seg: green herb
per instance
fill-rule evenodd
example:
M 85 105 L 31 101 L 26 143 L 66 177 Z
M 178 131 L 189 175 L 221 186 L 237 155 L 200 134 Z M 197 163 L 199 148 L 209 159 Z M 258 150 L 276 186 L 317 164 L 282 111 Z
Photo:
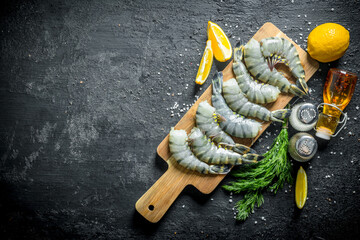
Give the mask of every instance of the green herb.
M 232 171 L 232 175 L 238 179 L 235 181 L 231 182 L 227 185 L 222 186 L 225 190 L 236 193 L 246 192 L 244 198 L 236 203 L 235 206 L 238 212 L 236 218 L 238 220 L 245 220 L 254 209 L 255 205 L 260 208 L 264 201 L 262 191 L 269 189 L 275 193 L 281 188 L 285 182 L 292 183 L 293 179 L 291 175 L 291 164 L 287 157 L 288 146 L 289 140 L 288 141 L 287 121 L 285 121 L 282 129 L 279 134 L 275 139 L 269 151 L 264 154 L 264 158 L 260 163 L 243 166 L 237 170 Z

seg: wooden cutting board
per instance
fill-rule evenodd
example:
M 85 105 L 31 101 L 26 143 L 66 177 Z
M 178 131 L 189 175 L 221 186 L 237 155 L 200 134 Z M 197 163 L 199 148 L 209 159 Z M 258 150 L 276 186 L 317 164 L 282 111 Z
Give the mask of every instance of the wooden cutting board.
M 168 145 L 169 135 L 159 144 L 157 151 L 158 155 L 164 159 L 168 164 L 168 169 L 142 197 L 137 201 L 135 206 L 138 212 L 142 215 L 149 221 L 155 223 L 159 221 L 177 197 L 187 185 L 192 185 L 198 189 L 202 193 L 207 194 L 211 193 L 218 185 L 225 175 L 204 175 L 184 168 L 177 164 L 171 156 Z M 283 37 L 289 39 L 296 47 L 305 70 L 306 82 L 316 72 L 319 66 L 317 61 L 311 59 L 307 53 L 290 39 L 274 25 L 271 23 L 265 23 L 252 38 L 259 41 L 264 38 L 275 36 Z M 211 103 L 212 86 L 210 85 L 206 91 L 202 94 L 196 102 L 175 126 L 175 129 L 184 129 L 189 133 L 191 129 L 195 126 L 195 115 L 199 103 L 205 100 Z M 271 111 L 284 108 L 294 96 L 281 93 L 276 102 L 265 106 Z M 270 124 L 270 122 L 262 123 L 262 128 L 259 134 L 253 139 L 244 139 L 234 138 L 236 142 L 251 146 L 260 136 Z M 235 77 L 232 70 L 232 63 L 231 61 L 223 71 L 224 82 Z M 285 75 L 291 82 L 295 82 L 290 73 L 287 67 L 280 65 L 277 69 L 285 74 Z

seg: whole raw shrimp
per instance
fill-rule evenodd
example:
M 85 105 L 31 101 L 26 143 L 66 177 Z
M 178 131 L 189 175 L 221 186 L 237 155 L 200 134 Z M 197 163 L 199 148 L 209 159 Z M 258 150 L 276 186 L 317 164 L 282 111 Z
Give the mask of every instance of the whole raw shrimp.
M 233 78 L 223 83 L 222 84 L 222 79 L 219 79 L 212 84 L 217 85 L 223 85 L 223 94 L 226 102 L 231 109 L 235 112 L 242 115 L 249 117 L 255 117 L 262 120 L 267 121 L 276 121 L 281 122 L 290 115 L 291 111 L 290 109 L 281 109 L 273 111 L 270 111 L 266 108 L 262 106 L 248 101 L 248 100 L 245 96 L 241 91 L 235 79 Z
M 275 68 L 271 70 L 266 62 L 265 58 L 262 54 L 259 42 L 253 39 L 249 39 L 251 40 L 245 45 L 244 50 L 244 59 L 246 66 L 249 71 L 254 77 L 256 79 L 274 86 L 277 86 L 281 92 L 290 93 L 300 97 L 306 96 L 306 91 L 301 89 L 295 85 L 290 83 L 283 75 L 278 72 Z
M 254 103 L 260 104 L 264 104 L 273 102 L 277 99 L 280 92 L 278 88 L 274 86 L 262 83 L 259 83 L 252 78 L 242 61 L 243 61 L 243 50 L 244 46 L 242 46 L 239 41 L 234 49 L 234 54 L 233 71 L 236 77 L 236 79 L 242 92 L 244 93 L 248 100 Z
M 239 165 L 245 163 L 256 163 L 260 160 L 264 158 L 264 157 L 257 154 L 248 154 L 240 155 L 240 154 L 222 147 L 218 147 L 209 139 L 202 132 L 199 128 L 195 127 L 191 131 L 189 135 L 189 144 L 195 156 L 200 160 L 206 163 L 211 164 L 224 164 Z
M 212 103 L 220 117 L 217 118 L 220 126 L 225 132 L 233 136 L 241 138 L 253 138 L 258 134 L 261 129 L 261 124 L 253 119 L 248 119 L 240 115 L 233 112 L 226 103 L 222 95 L 222 83 L 223 75 L 220 71 L 214 75 L 212 82 Z
M 276 64 L 280 62 L 284 62 L 290 69 L 292 73 L 296 78 L 298 83 L 303 89 L 308 94 L 308 87 L 305 80 L 305 72 L 300 60 L 299 55 L 297 51 L 295 46 L 288 40 L 284 38 L 278 37 L 268 37 L 270 38 L 265 38 L 260 41 L 261 49 L 263 55 L 266 59 L 271 70 L 273 69 Z
M 205 133 L 205 135 L 220 146 L 225 147 L 234 151 L 241 154 L 250 153 L 255 153 L 254 150 L 244 145 L 237 143 L 235 143 L 233 139 L 225 132 L 219 127 L 218 119 L 223 119 L 220 114 L 216 113 L 214 106 L 213 108 L 206 100 L 199 103 L 196 113 L 196 124 L 199 129 Z
M 185 130 L 175 130 L 172 128 L 169 135 L 169 146 L 172 156 L 177 162 L 180 165 L 187 169 L 194 170 L 200 173 L 205 174 L 226 174 L 230 171 L 231 165 L 209 165 L 203 162 L 196 158 L 190 149 L 188 145 L 188 139 L 187 134 Z

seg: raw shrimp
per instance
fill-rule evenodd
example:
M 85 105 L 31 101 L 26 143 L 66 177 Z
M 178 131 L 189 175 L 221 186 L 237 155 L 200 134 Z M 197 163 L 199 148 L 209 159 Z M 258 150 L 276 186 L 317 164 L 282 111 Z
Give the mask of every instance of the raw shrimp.
M 175 131 L 173 127 L 170 132 L 169 142 L 169 146 L 172 156 L 177 162 L 179 164 L 187 169 L 194 170 L 200 173 L 207 174 L 226 174 L 230 171 L 231 165 L 209 165 L 201 161 L 197 158 L 193 154 L 190 149 L 187 142 L 188 138 L 185 130 L 176 130 Z
M 205 135 L 215 142 L 220 146 L 226 147 L 238 153 L 242 154 L 250 152 L 251 153 L 255 153 L 254 150 L 244 145 L 236 143 L 233 140 L 227 133 L 222 130 L 216 120 L 222 118 L 219 114 L 215 112 L 215 108 L 213 107 L 205 100 L 205 101 L 199 103 L 196 113 L 196 124 L 199 129 L 205 133 Z
M 305 80 L 305 72 L 300 60 L 299 55 L 297 51 L 295 46 L 288 40 L 284 38 L 276 37 L 268 37 L 270 38 L 265 38 L 260 41 L 261 49 L 263 55 L 266 59 L 271 70 L 273 69 L 276 64 L 280 62 L 284 62 L 290 69 L 293 75 L 296 77 L 298 85 L 300 85 L 307 94 L 308 92 L 308 87 Z
M 234 54 L 233 71 L 236 77 L 236 79 L 242 92 L 243 92 L 249 101 L 260 104 L 264 104 L 268 103 L 273 102 L 277 99 L 280 92 L 278 88 L 274 86 L 262 83 L 259 83 L 252 78 L 242 61 L 243 59 L 243 50 L 244 46 L 242 44 L 241 47 L 239 41 L 234 49 Z
M 211 164 L 226 164 L 239 165 L 245 163 L 256 163 L 264 157 L 256 154 L 249 154 L 241 155 L 225 148 L 220 148 L 215 145 L 211 140 L 206 137 L 199 128 L 195 127 L 191 131 L 189 135 L 189 144 L 195 156 L 200 160 L 206 163 Z
M 233 136 L 241 138 L 253 138 L 258 134 L 261 129 L 261 124 L 254 120 L 246 118 L 235 113 L 229 108 L 224 99 L 222 95 L 222 83 L 223 75 L 220 71 L 214 75 L 212 82 L 212 103 L 220 117 L 217 118 L 220 126 L 225 132 Z
M 245 45 L 244 50 L 244 60 L 247 68 L 252 75 L 257 79 L 265 83 L 278 87 L 281 92 L 290 93 L 300 97 L 306 96 L 306 92 L 305 92 L 295 85 L 290 83 L 283 75 L 278 72 L 275 68 L 271 71 L 261 51 L 259 42 L 253 39 L 249 39 L 251 40 Z
M 282 109 L 276 110 L 271 112 L 266 108 L 257 104 L 249 102 L 245 95 L 241 91 L 235 79 L 233 78 L 223 83 L 222 84 L 222 79 L 219 79 L 218 83 L 214 83 L 218 85 L 223 85 L 223 92 L 224 98 L 229 107 L 234 111 L 239 114 L 249 117 L 255 117 L 265 121 L 274 121 L 283 122 L 283 119 L 288 117 L 292 111 L 289 109 Z

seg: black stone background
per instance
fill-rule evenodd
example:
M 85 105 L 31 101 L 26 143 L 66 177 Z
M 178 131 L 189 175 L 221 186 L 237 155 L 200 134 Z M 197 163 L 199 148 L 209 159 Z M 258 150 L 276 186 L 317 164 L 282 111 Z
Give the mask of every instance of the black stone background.
M 184 114 L 178 110 L 185 104 L 190 104 L 210 85 L 208 80 L 201 89 L 195 86 L 194 80 L 207 37 L 206 30 L 208 19 L 218 23 L 228 35 L 233 46 L 239 39 L 246 41 L 266 22 L 272 22 L 306 50 L 306 37 L 315 26 L 327 22 L 337 22 L 350 30 L 351 42 L 348 51 L 339 61 L 320 65 L 320 69 L 309 82 L 312 93 L 311 101 L 320 104 L 325 76 L 330 67 L 337 67 L 359 73 L 359 10 L 359 1 L 257 1 L 251 0 L 233 1 L 56 1 L 1 1 L 0 36 L 1 49 L 0 62 L 0 230 L 2 239 L 186 239 L 356 239 L 359 235 L 360 212 L 359 113 L 357 108 L 360 104 L 359 86 L 346 110 L 351 118 L 346 129 L 321 150 L 310 163 L 303 164 L 307 172 L 309 184 L 308 199 L 303 211 L 297 211 L 294 201 L 294 186 L 285 185 L 277 194 L 265 193 L 265 202 L 246 222 L 236 222 L 233 217 L 233 204 L 243 196 L 233 196 L 234 202 L 230 203 L 230 195 L 218 187 L 210 195 L 203 195 L 192 187 L 187 187 L 158 224 L 150 224 L 135 211 L 135 203 L 167 169 L 166 163 L 156 155 L 156 147 Z M 253 148 L 264 153 L 280 129 L 280 124 L 273 124 Z M 176 102 L 180 104 L 172 118 L 170 109 Z M 231 177 L 227 176 L 220 185 L 230 181 Z M 299 165 L 294 164 L 294 177 Z M 215 64 L 211 74 L 216 72 Z

